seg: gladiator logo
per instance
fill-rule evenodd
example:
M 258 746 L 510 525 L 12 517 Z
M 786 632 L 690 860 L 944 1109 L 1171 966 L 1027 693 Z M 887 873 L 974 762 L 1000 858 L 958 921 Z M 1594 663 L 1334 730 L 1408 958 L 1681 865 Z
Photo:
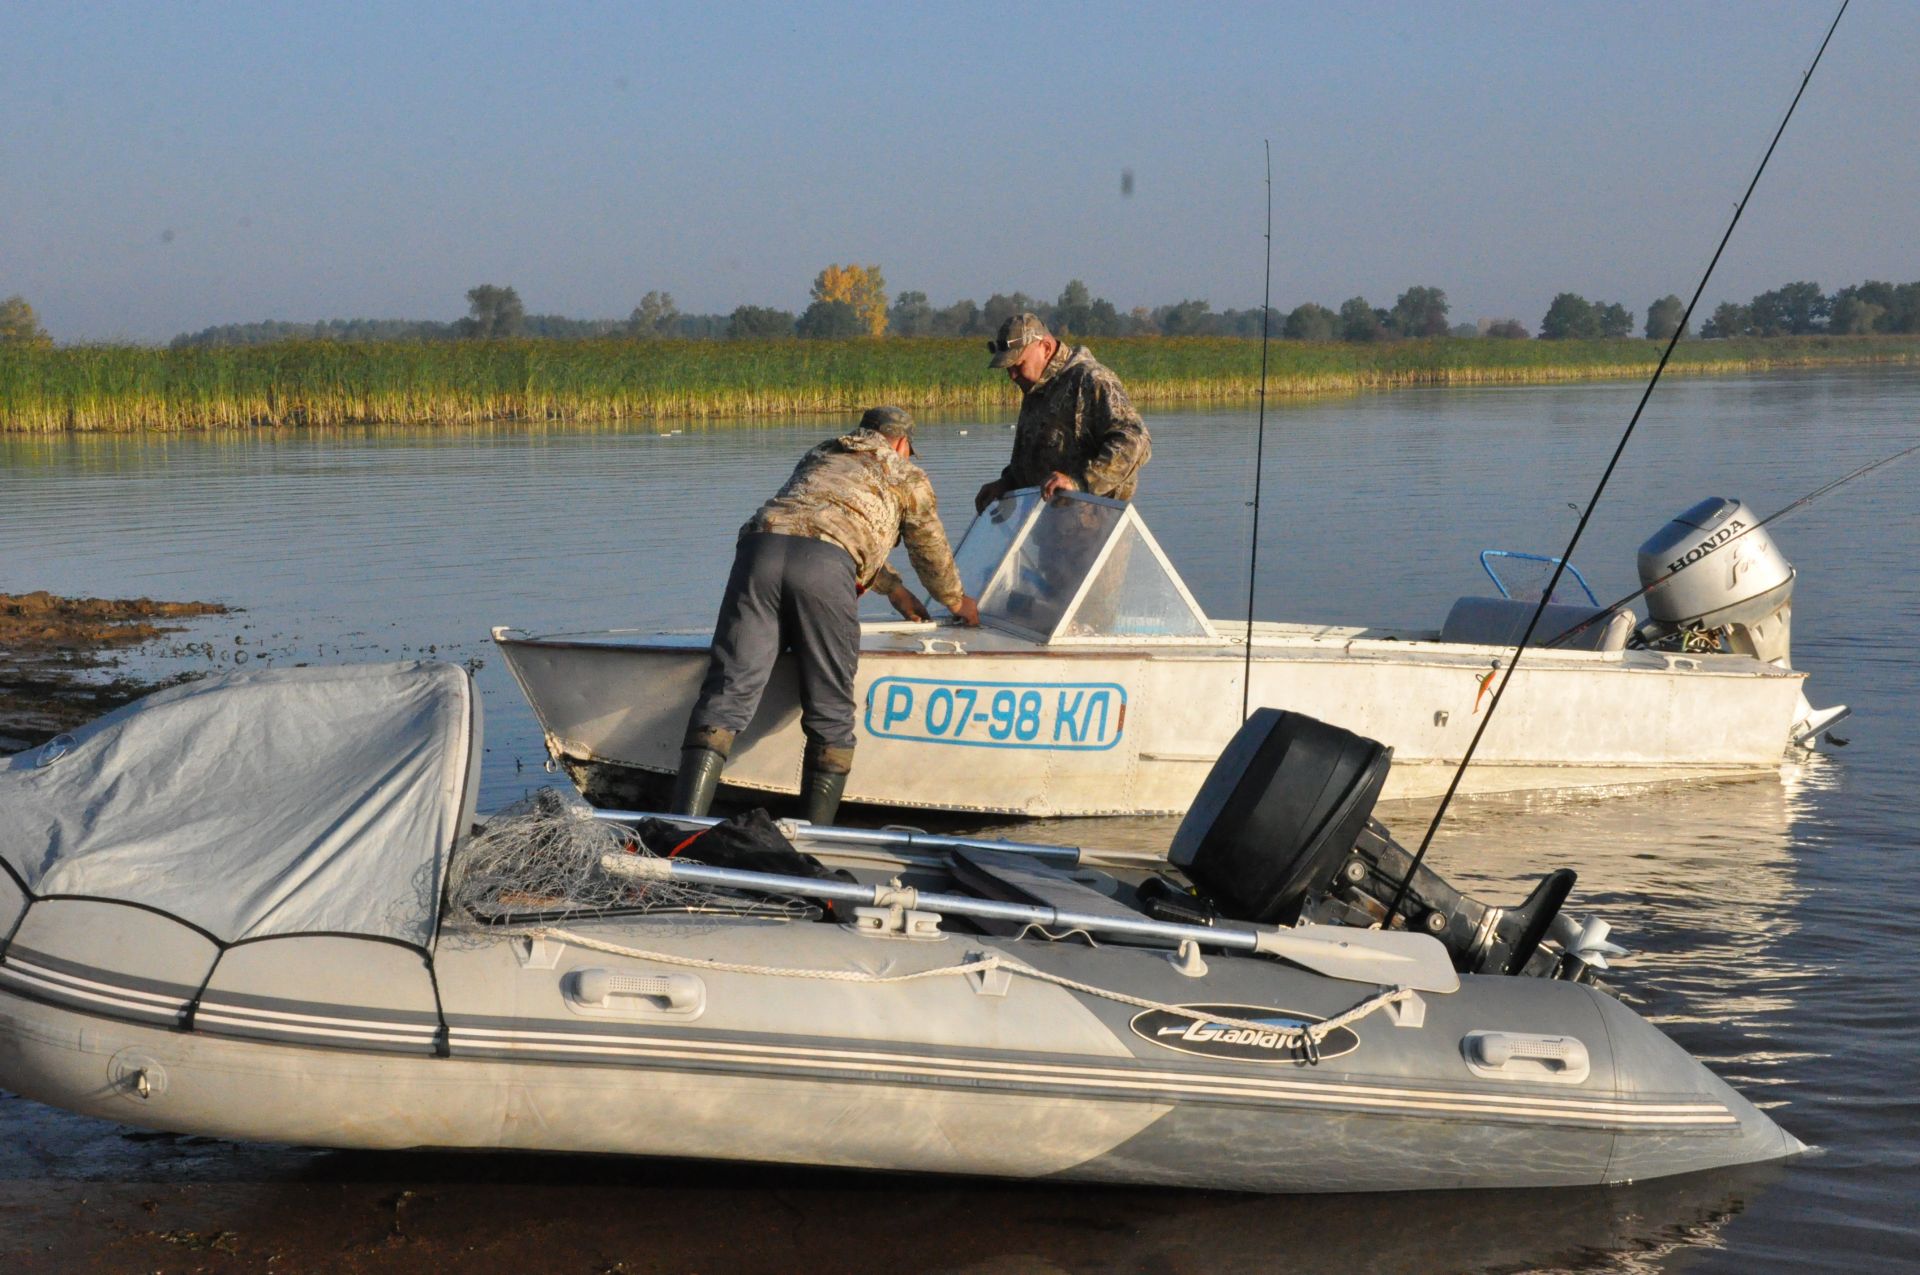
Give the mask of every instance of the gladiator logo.
M 1696 545 L 1680 558 L 1668 564 L 1668 574 L 1675 573 L 1696 562 L 1745 530 L 1747 525 L 1735 518 L 1713 535 Z
M 1135 1016 L 1130 1025 L 1135 1034 L 1157 1045 L 1202 1056 L 1239 1061 L 1264 1062 L 1307 1062 L 1309 1053 L 1298 1035 L 1301 1028 L 1324 1021 L 1317 1016 L 1260 1006 L 1211 1004 L 1181 1006 L 1187 1013 L 1176 1014 L 1165 1010 L 1149 1010 Z M 1360 1044 L 1358 1035 L 1342 1026 L 1327 1033 L 1320 1043 L 1315 1057 L 1326 1059 L 1352 1053 Z M 1216 1015 L 1233 1023 L 1189 1015 Z

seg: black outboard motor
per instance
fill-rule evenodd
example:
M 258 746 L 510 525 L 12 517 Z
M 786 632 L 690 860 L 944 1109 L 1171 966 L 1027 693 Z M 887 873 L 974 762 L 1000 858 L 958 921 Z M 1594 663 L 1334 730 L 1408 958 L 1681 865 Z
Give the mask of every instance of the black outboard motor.
M 1263 707 L 1248 719 L 1223 751 L 1174 838 L 1168 857 L 1227 918 L 1269 924 L 1321 923 L 1372 926 L 1382 921 L 1413 859 L 1371 815 L 1391 766 L 1390 748 L 1302 714 Z M 1393 924 L 1432 934 L 1446 946 L 1458 971 L 1472 973 L 1551 973 L 1558 958 L 1540 952 L 1540 944 L 1574 884 L 1575 874 L 1565 868 L 1548 875 L 1518 908 L 1501 910 L 1462 894 L 1425 866 L 1416 872 Z

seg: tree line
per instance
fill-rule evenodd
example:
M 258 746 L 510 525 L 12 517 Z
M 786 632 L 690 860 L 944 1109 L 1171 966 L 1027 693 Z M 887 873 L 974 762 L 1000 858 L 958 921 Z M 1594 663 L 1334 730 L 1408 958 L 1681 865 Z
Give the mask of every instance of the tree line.
M 625 320 L 528 314 L 514 287 L 485 283 L 467 291 L 468 314 L 452 321 L 355 319 L 300 323 L 273 321 L 215 326 L 173 338 L 173 348 L 245 345 L 292 340 L 353 341 L 443 341 L 511 338 L 732 340 L 986 337 L 1017 312 L 1035 312 L 1059 334 L 1077 339 L 1138 336 L 1258 338 L 1263 327 L 1260 308 L 1214 310 L 1205 298 L 1122 310 L 1075 279 L 1051 302 L 1018 291 L 935 306 L 923 291 L 900 291 L 891 298 L 879 266 L 834 264 L 817 274 L 803 312 L 745 304 L 726 314 L 682 313 L 668 291 L 648 291 Z M 1453 324 L 1446 293 L 1435 286 L 1414 286 L 1382 308 L 1357 295 L 1334 308 L 1311 302 L 1271 312 L 1269 334 L 1279 340 L 1367 342 L 1443 338 L 1578 340 L 1634 337 L 1636 315 L 1619 302 L 1593 301 L 1571 291 L 1557 294 L 1534 330 L 1513 317 Z M 1755 296 L 1745 303 L 1722 302 L 1699 328 L 1701 338 L 1920 333 L 1920 284 L 1867 281 L 1826 294 L 1813 282 L 1796 282 Z M 16 295 L 0 302 L 0 343 L 51 343 L 28 302 Z M 1685 303 L 1670 294 L 1649 304 L 1638 334 L 1652 340 L 1667 340 L 1681 324 Z

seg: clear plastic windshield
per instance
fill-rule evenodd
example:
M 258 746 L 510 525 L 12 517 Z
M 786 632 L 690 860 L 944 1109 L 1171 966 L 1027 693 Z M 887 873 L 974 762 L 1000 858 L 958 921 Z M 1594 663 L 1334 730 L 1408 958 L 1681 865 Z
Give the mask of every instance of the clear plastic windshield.
M 1028 489 L 1004 497 L 975 518 L 955 552 L 956 564 L 965 593 L 982 601 L 993 576 L 1023 532 L 1041 502 L 1038 489 Z
M 1038 634 L 1052 636 L 1126 511 L 1122 504 L 1069 499 L 1039 505 L 1027 527 L 980 598 L 982 610 Z
M 1029 489 L 1009 495 L 974 521 L 955 555 L 964 586 L 979 603 L 983 620 L 1046 641 L 1156 639 L 1210 640 L 1215 636 L 1134 510 L 1123 503 L 1076 493 L 1042 503 L 1036 490 Z
M 1059 637 L 1164 638 L 1211 639 L 1212 632 L 1136 518 L 1122 527 L 1098 574 L 1060 632 Z

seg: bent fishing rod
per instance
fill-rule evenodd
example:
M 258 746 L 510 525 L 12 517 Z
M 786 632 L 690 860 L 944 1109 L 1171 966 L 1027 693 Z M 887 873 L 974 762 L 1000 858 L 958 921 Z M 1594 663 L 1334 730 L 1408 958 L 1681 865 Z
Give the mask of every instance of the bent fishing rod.
M 1806 507 L 1839 487 L 1920 451 L 1920 444 L 1915 444 L 1898 452 L 1868 463 L 1810 492 L 1734 535 L 1715 547 L 1713 552 L 1717 552 L 1794 511 Z M 1668 571 L 1633 592 L 1602 608 L 1594 615 L 1580 622 L 1540 645 L 1547 648 L 1556 647 L 1603 620 L 1609 618 L 1621 608 L 1649 593 L 1686 568 L 1682 566 Z
M 1272 192 L 1270 139 L 1263 143 L 1266 155 L 1265 273 L 1262 314 L 1261 357 L 1256 455 L 1254 482 L 1252 527 L 1249 562 L 1246 633 L 1243 663 L 1243 723 L 1249 715 L 1251 672 L 1260 508 L 1264 450 L 1264 427 L 1268 380 L 1269 333 L 1271 316 Z
M 1476 751 L 1511 684 L 1512 677 L 1629 442 L 1683 332 L 1687 331 L 1696 307 L 1837 28 L 1851 0 L 1843 0 L 1741 199 L 1693 294 L 1666 345 L 1648 383 L 1568 541 L 1520 639 L 1495 688 L 1486 713 L 1479 724 L 1379 925 L 1390 928 Z

